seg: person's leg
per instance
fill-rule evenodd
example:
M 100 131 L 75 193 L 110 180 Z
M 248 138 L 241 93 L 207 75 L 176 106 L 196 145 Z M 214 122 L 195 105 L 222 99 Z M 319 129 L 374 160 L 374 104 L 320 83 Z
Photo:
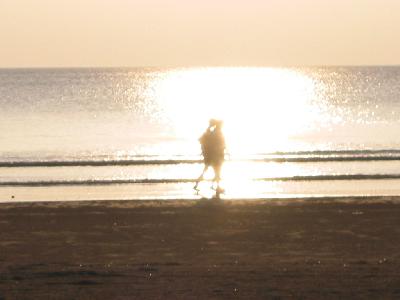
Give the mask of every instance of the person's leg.
M 220 164 L 215 164 L 214 166 L 213 164 L 214 175 L 213 184 L 213 188 L 215 183 L 216 183 L 216 188 L 214 189 L 219 190 L 220 188 L 221 173 L 221 169 L 222 165 Z
M 205 164 L 203 170 L 201 174 L 197 180 L 194 187 L 192 187 L 196 190 L 198 190 L 198 186 L 201 180 L 202 182 L 204 175 L 208 169 L 209 165 Z
M 220 199 L 220 194 L 223 193 L 224 193 L 224 188 L 223 190 L 220 186 L 221 174 L 221 169 L 222 165 L 220 164 L 218 164 L 213 166 L 214 173 L 215 175 L 213 181 L 213 189 L 216 189 L 215 190 L 215 194 L 214 199 Z M 216 187 L 214 188 L 214 184 L 216 184 Z

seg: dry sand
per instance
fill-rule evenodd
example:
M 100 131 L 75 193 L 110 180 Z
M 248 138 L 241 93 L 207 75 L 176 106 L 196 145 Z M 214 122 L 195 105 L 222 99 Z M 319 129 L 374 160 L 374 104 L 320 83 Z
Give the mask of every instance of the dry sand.
M 0 299 L 279 299 L 293 298 L 298 299 L 391 299 L 400 298 L 400 201 L 396 198 L 347 199 L 263 201 L 218 201 L 212 200 L 190 201 L 137 201 L 0 204 Z

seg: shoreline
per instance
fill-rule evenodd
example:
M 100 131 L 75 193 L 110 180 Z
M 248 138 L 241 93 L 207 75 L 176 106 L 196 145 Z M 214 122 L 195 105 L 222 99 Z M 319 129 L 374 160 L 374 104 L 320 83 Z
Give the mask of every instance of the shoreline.
M 317 299 L 359 298 L 366 299 L 395 299 L 400 297 L 400 238 L 400 197 L 372 197 L 366 201 L 364 197 L 353 197 L 326 201 L 326 198 L 290 201 L 281 199 L 269 200 L 245 200 L 93 201 L 71 202 L 0 203 L 0 299 L 41 299 L 46 298 L 69 299 L 205 299 L 284 299 L 288 298 Z
M 198 199 L 194 198 L 175 198 L 123 199 L 94 199 L 82 200 L 83 199 L 74 200 L 0 200 L 0 209 L 6 209 L 14 207 L 35 206 L 57 207 L 60 206 L 65 207 L 69 206 L 73 207 L 88 206 L 113 206 L 120 205 L 132 208 L 136 207 L 168 206 L 190 206 L 203 203 L 207 203 L 231 205 L 262 204 L 272 204 L 287 205 L 295 203 L 302 204 L 334 203 L 389 203 L 400 204 L 400 196 L 386 195 L 378 196 L 374 195 L 360 196 L 331 196 L 281 197 L 263 197 L 257 198 L 253 197 L 245 198 L 219 198 L 221 199 L 203 197 Z

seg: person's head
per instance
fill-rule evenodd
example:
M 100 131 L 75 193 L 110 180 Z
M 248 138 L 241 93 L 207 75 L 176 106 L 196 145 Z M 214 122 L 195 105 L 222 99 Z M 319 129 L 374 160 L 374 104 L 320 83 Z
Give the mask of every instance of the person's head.
M 214 119 L 210 119 L 209 122 L 209 128 L 216 126 L 216 125 L 218 122 L 218 120 Z
M 216 121 L 215 124 L 215 128 L 218 129 L 222 129 L 223 123 L 223 121 L 221 120 L 214 120 Z

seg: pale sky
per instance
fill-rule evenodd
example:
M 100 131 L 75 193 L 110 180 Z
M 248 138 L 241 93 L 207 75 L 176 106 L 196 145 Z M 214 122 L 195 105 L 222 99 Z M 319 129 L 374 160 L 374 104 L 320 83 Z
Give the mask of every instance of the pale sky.
M 295 66 L 321 65 L 400 65 L 400 0 L 0 0 L 0 67 L 64 67 L 103 66 Z

